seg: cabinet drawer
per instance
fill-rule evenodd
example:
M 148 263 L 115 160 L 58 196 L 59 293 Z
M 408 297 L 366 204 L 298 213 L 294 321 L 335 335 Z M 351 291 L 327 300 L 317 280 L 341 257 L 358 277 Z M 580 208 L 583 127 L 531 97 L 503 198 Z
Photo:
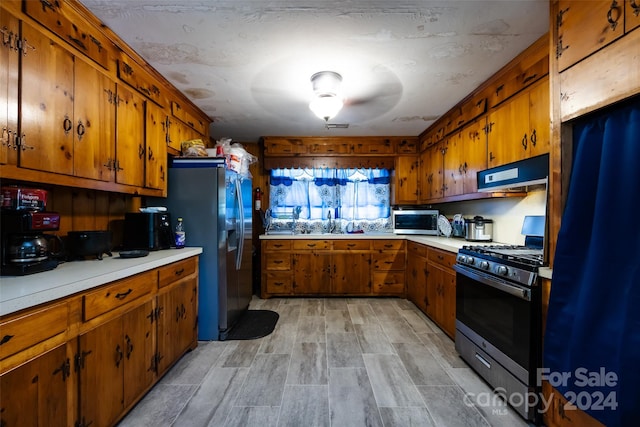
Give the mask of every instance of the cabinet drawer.
M 285 272 L 269 272 L 265 273 L 266 283 L 266 292 L 270 294 L 292 294 L 292 284 L 291 273 Z
M 291 270 L 291 254 L 272 253 L 270 254 L 265 254 L 265 270 Z
M 118 77 L 123 81 L 142 94 L 159 105 L 164 106 L 166 99 L 165 94 L 160 90 L 160 85 L 146 70 L 134 63 L 131 59 L 118 59 Z
M 331 249 L 331 241 L 325 240 L 293 240 L 292 243 L 293 250 L 310 250 L 327 249 Z
M 407 245 L 407 251 L 408 255 L 421 257 L 423 258 L 427 258 L 427 246 L 414 242 L 408 242 Z
M 104 68 L 109 70 L 110 53 L 115 50 L 111 41 L 95 28 L 64 2 L 60 1 L 23 1 L 24 7 L 26 13 L 54 33 Z
M 405 241 L 400 239 L 395 240 L 373 240 L 373 250 L 401 250 L 405 248 Z
M 333 243 L 334 250 L 370 250 L 370 241 L 366 240 L 335 240 Z
M 292 154 L 304 154 L 308 152 L 308 148 L 301 139 L 281 139 L 269 140 L 265 138 L 264 141 L 264 155 L 267 156 L 273 155 Z
M 191 258 L 182 261 L 176 262 L 164 267 L 159 268 L 159 287 L 164 287 L 184 277 L 186 277 L 196 272 L 197 265 L 196 258 Z
M 351 151 L 351 146 L 347 143 L 327 142 L 325 143 L 316 143 L 310 146 L 310 152 L 313 154 L 349 154 Z
M 436 249 L 433 248 L 429 248 L 428 253 L 428 260 L 432 262 L 436 263 L 448 268 L 452 268 L 456 261 L 456 254 L 449 252 Z
M 64 332 L 67 328 L 69 309 L 67 303 L 61 303 L 20 316 L 8 321 L 0 323 L 0 359 L 3 359 L 28 348 L 38 343 Z
M 382 142 L 361 142 L 353 144 L 353 154 L 394 154 L 394 147 L 390 140 L 386 140 Z
M 289 240 L 266 240 L 264 241 L 263 242 L 263 249 L 267 251 L 284 250 L 290 250 L 291 248 L 291 241 Z
M 173 116 L 177 118 L 187 125 L 201 134 L 205 136 L 207 129 L 209 123 L 203 121 L 184 109 L 178 102 L 172 100 L 171 105 L 171 109 Z
M 372 261 L 373 269 L 381 271 L 396 270 L 405 270 L 405 252 L 395 251 L 397 252 L 383 253 L 374 253 L 372 256 Z
M 403 294 L 405 290 L 405 276 L 403 272 L 389 272 L 387 273 L 374 273 L 373 275 L 372 292 L 376 294 Z
M 125 305 L 134 300 L 152 292 L 157 285 L 157 271 L 150 271 L 125 279 L 113 283 L 93 292 L 84 295 L 83 300 L 83 320 L 87 321 L 108 312 L 109 311 Z

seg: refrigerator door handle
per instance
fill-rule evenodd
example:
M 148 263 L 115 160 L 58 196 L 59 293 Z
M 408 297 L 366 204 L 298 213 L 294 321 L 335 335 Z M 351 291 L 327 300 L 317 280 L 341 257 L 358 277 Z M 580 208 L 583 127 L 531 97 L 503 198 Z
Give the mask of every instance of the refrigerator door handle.
M 244 234 L 245 230 L 244 217 L 244 209 L 243 205 L 242 196 L 240 177 L 237 175 L 235 180 L 238 208 L 238 212 L 239 220 L 237 224 L 238 231 L 238 249 L 236 255 L 236 270 L 240 270 L 244 248 L 244 241 L 245 237 Z

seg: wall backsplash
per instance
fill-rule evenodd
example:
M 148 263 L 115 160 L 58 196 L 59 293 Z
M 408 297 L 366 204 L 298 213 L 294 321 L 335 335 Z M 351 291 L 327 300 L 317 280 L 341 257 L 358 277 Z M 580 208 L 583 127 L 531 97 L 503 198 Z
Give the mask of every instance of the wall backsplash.
M 546 192 L 544 188 L 529 192 L 526 197 L 516 197 L 487 199 L 450 203 L 436 207 L 451 220 L 454 214 L 460 213 L 466 218 L 471 218 L 477 214 L 493 221 L 493 238 L 494 242 L 513 244 L 524 244 L 524 236 L 520 234 L 525 215 L 545 215 L 546 205 Z

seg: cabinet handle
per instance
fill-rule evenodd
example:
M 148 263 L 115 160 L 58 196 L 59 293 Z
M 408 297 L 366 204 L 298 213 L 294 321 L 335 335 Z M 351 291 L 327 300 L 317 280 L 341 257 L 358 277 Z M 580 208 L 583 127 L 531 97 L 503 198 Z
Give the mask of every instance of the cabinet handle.
M 616 0 L 613 0 L 609 10 L 607 14 L 607 20 L 612 30 L 616 30 L 617 24 L 621 14 L 620 9 Z M 614 16 L 614 11 L 615 13 L 615 19 Z
M 636 3 L 636 0 L 631 0 L 630 3 L 630 5 L 633 10 L 633 12 L 635 16 L 639 16 L 640 14 L 640 5 Z
M 524 150 L 527 150 L 528 143 L 527 142 L 527 134 L 525 133 L 521 142 L 522 145 Z
M 15 335 L 4 335 L 4 336 L 0 341 L 0 345 L 4 344 L 10 341 L 14 336 Z
M 153 153 L 151 147 L 148 147 L 148 159 L 149 161 L 153 159 Z
M 40 0 L 44 12 L 45 11 L 46 13 L 46 8 L 48 8 L 55 12 L 55 10 L 52 3 L 50 1 L 46 0 Z
M 120 167 L 120 163 L 119 160 L 115 160 L 114 165 L 114 170 L 116 171 L 120 171 L 124 170 L 124 169 Z
M 283 263 L 283 260 L 273 260 L 274 265 L 275 264 L 279 264 Z
M 175 309 L 176 313 L 176 322 L 178 322 L 181 316 L 180 307 L 178 306 L 176 306 L 176 311 Z
M 115 350 L 116 355 L 116 359 L 115 361 L 116 367 L 119 367 L 121 362 L 122 361 L 124 356 L 123 353 L 122 349 L 119 344 L 118 344 Z
M 65 135 L 67 134 L 71 131 L 73 124 L 72 126 L 72 122 L 67 115 L 65 118 L 63 122 L 63 128 Z
M 527 77 L 523 79 L 523 85 L 525 85 L 529 82 L 537 77 L 537 74 L 532 74 L 534 75 L 527 76 Z
M 535 147 L 537 142 L 537 138 L 536 129 L 534 129 L 532 133 L 530 138 L 531 144 L 534 148 Z
M 183 269 L 185 268 L 180 268 L 182 269 L 177 270 L 174 272 L 175 276 L 179 276 L 183 274 L 185 270 Z
M 85 133 L 85 127 L 81 120 L 79 120 L 78 123 L 76 130 L 78 137 L 78 138 L 80 141 Z
M 146 149 L 142 144 L 139 144 L 139 158 L 142 159 L 144 157 Z
M 117 293 L 115 296 L 116 299 L 122 300 L 128 296 L 132 291 L 131 287 L 129 290 L 123 293 Z
M 126 358 L 129 360 L 132 353 L 134 347 L 131 341 L 131 338 L 127 335 L 125 336 L 126 344 Z
M 70 362 L 68 358 L 59 366 L 59 367 L 54 370 L 52 374 L 55 375 L 59 373 L 61 373 L 63 382 L 65 382 L 68 377 L 70 376 Z
M 316 244 L 307 244 L 308 247 L 312 248 L 316 246 Z

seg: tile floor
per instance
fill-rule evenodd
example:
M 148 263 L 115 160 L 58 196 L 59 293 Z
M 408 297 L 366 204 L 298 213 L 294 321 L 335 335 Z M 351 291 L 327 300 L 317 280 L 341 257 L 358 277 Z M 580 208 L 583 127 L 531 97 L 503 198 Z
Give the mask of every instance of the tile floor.
M 393 298 L 307 298 L 262 300 L 255 298 L 249 308 L 274 310 L 281 315 L 275 330 L 270 336 L 255 340 L 215 342 L 200 342 L 198 348 L 185 355 L 122 421 L 119 426 L 180 426 L 243 426 L 314 426 L 352 427 L 361 426 L 526 426 L 525 422 L 500 401 L 489 404 L 474 396 L 488 396 L 489 388 L 458 356 L 451 340 L 409 301 Z

